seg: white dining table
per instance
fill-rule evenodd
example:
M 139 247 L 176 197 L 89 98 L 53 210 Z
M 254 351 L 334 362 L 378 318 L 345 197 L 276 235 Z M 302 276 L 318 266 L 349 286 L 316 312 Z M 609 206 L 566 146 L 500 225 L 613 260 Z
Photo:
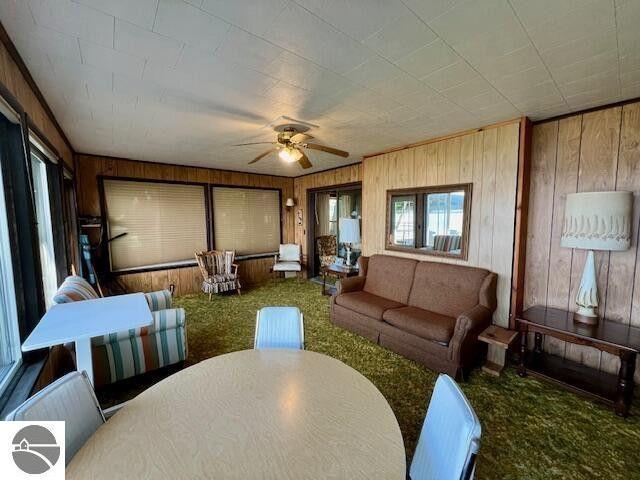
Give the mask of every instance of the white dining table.
M 145 327 L 153 324 L 153 318 L 149 306 L 143 293 L 134 293 L 54 305 L 46 313 L 22 345 L 22 351 L 26 352 L 71 342 L 75 343 L 76 360 L 77 370 L 86 372 L 89 378 L 93 384 L 93 368 L 91 352 L 91 338 L 127 330 Z
M 157 480 L 170 479 L 331 479 L 404 480 L 406 469 L 404 444 L 397 421 L 387 401 L 371 382 L 355 370 L 336 359 L 316 352 L 297 350 L 245 350 L 208 359 L 168 377 L 123 405 L 86 443 L 67 466 L 66 478 L 87 480 L 144 478 Z

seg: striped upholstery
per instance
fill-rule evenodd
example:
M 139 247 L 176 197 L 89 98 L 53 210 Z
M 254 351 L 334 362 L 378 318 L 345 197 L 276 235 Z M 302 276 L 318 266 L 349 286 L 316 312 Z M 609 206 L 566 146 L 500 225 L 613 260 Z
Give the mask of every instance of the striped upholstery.
M 185 360 L 187 353 L 186 332 L 184 324 L 184 309 L 169 309 L 158 312 L 153 312 L 154 324 L 153 331 L 140 335 L 130 335 L 128 331 L 97 338 L 92 341 L 92 357 L 94 369 L 94 381 L 96 386 L 108 384 Z M 172 324 L 178 325 L 174 328 L 167 328 Z
M 84 372 L 71 372 L 52 383 L 26 401 L 6 417 L 6 421 L 65 421 L 65 450 L 66 464 L 68 464 L 77 452 L 104 422 L 104 417 L 88 378 Z
M 468 479 L 473 478 L 475 467 L 475 460 L 479 446 L 481 434 L 481 426 L 476 415 L 464 394 L 452 378 L 446 375 L 440 375 L 436 382 L 423 426 L 410 468 L 410 480 Z
M 207 294 L 216 293 L 214 294 L 241 289 L 239 278 L 234 264 L 235 256 L 235 251 L 214 251 L 204 252 L 195 253 L 201 272 L 203 276 L 202 291 Z
M 145 293 L 145 297 L 147 301 L 152 312 L 160 310 L 172 308 L 172 296 L 170 290 L 163 290 L 149 293 Z
M 300 349 L 304 349 L 304 327 L 303 316 L 299 309 L 295 307 L 264 307 L 257 314 L 254 344 L 254 348 L 258 349 L 273 348 Z
M 152 326 L 113 333 L 92 339 L 92 352 L 95 387 L 100 386 L 185 360 L 187 355 L 185 310 L 181 308 L 173 309 L 171 293 L 167 290 L 144 294 L 154 318 Z M 67 277 L 54 298 L 57 304 L 97 297 L 81 298 L 77 291 L 87 292 L 86 286 L 95 294 L 89 284 L 80 277 Z M 79 285 L 86 288 L 77 288 L 68 295 L 68 285 Z
M 53 298 L 53 302 L 56 304 L 68 303 L 76 301 L 99 298 L 99 297 L 93 288 L 84 278 L 77 276 L 68 276 L 60 286 Z
M 434 238 L 434 250 L 448 252 L 458 250 L 461 248 L 461 236 L 457 235 L 435 235 Z

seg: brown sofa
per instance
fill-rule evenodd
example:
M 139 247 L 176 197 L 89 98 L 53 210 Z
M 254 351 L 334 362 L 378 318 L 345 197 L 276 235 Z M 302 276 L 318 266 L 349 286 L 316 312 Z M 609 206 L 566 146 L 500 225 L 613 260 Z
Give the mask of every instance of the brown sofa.
M 492 314 L 496 308 L 496 289 L 497 275 L 485 269 L 442 263 L 422 261 L 387 255 L 375 255 L 359 258 L 360 271 L 359 276 L 345 279 L 339 284 L 337 294 L 331 298 L 331 322 L 353 331 L 377 343 L 440 372 L 446 373 L 457 379 L 463 378 L 483 350 L 477 339 L 478 335 L 491 323 Z

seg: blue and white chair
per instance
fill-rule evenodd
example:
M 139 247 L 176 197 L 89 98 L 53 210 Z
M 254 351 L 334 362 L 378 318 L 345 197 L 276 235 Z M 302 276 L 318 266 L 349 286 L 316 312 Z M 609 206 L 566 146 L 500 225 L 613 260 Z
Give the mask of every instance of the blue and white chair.
M 303 315 L 297 307 L 265 307 L 257 312 L 254 345 L 254 349 L 304 349 L 304 328 Z
M 454 380 L 446 375 L 440 375 L 436 382 L 410 469 L 410 480 L 466 480 L 474 478 L 476 456 L 479 448 L 481 433 L 481 425 L 475 413 L 464 394 Z
M 86 373 L 74 371 L 64 376 L 49 385 L 27 400 L 6 417 L 6 421 L 65 421 L 65 460 L 67 465 L 76 453 L 105 421 L 104 416 Z

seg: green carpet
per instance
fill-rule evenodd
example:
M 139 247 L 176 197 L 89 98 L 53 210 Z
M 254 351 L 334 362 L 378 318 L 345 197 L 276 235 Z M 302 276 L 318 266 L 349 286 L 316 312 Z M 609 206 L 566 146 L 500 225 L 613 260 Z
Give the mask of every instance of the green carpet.
M 476 369 L 462 387 L 482 422 L 482 442 L 478 460 L 477 479 L 625 479 L 640 478 L 640 419 L 635 414 L 626 419 L 617 418 L 611 410 L 546 383 L 529 378 L 522 379 L 511 369 L 497 379 Z M 297 305 L 305 315 L 305 337 L 307 349 L 327 354 L 344 362 L 360 372 L 374 383 L 387 399 L 397 418 L 404 438 L 408 459 L 412 456 L 437 374 L 416 363 L 369 342 L 361 337 L 330 324 L 328 298 L 320 295 L 320 285 L 286 279 L 242 292 L 242 296 L 217 296 L 210 302 L 202 295 L 191 295 L 175 299 L 176 305 L 184 307 L 187 313 L 189 353 L 187 364 L 232 351 L 252 348 L 256 310 L 264 306 Z M 131 398 L 165 375 L 167 371 L 146 375 L 99 392 L 101 402 L 106 405 Z

